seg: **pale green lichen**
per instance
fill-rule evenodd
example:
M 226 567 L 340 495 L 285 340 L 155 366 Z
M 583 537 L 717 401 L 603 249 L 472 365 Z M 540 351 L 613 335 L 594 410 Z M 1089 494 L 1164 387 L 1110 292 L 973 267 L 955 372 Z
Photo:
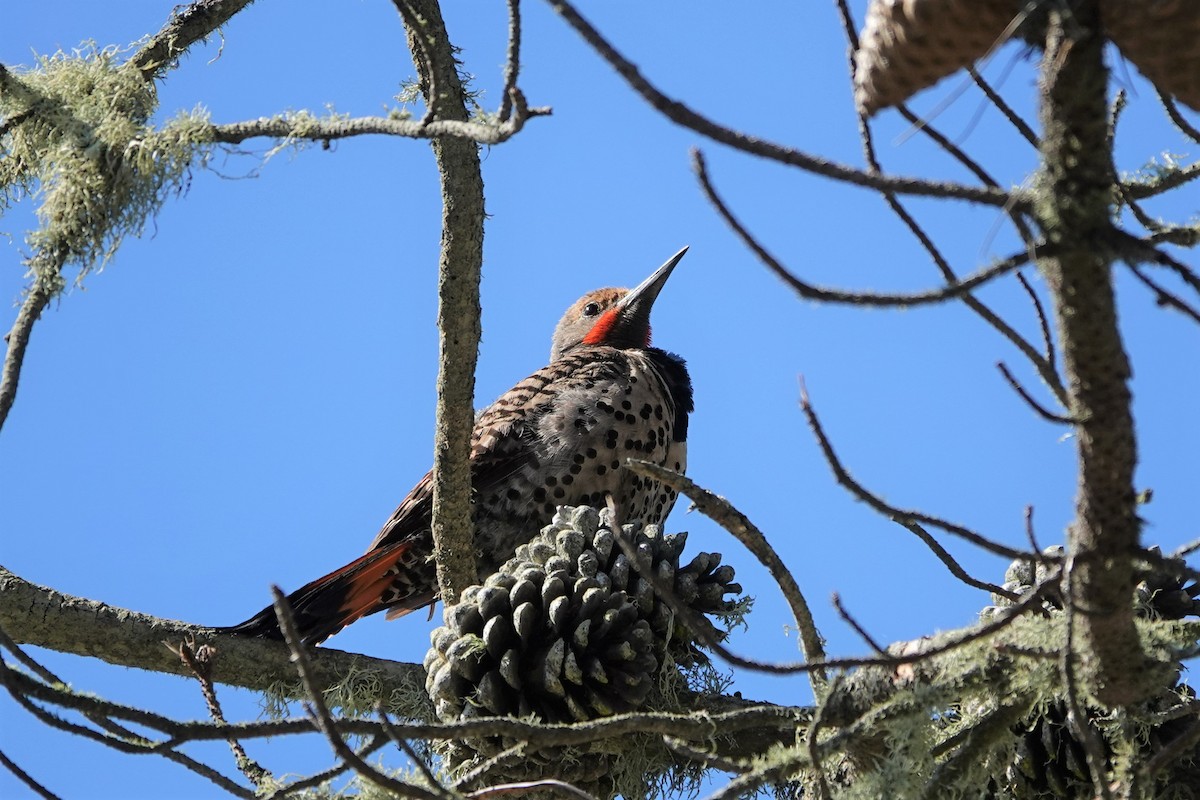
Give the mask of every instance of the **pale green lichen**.
M 6 122 L 6 133 L 0 141 L 0 201 L 6 206 L 29 195 L 35 199 L 40 226 L 25 238 L 34 255 L 28 262 L 39 290 L 54 294 L 64 289 L 63 266 L 76 266 L 78 281 L 111 258 L 126 235 L 137 235 L 170 194 L 183 188 L 190 168 L 205 161 L 208 151 L 201 111 L 182 116 L 159 132 L 147 122 L 158 104 L 155 89 L 138 70 L 120 61 L 121 50 L 86 44 L 74 52 L 39 57 L 34 68 L 0 73 L 0 111 Z

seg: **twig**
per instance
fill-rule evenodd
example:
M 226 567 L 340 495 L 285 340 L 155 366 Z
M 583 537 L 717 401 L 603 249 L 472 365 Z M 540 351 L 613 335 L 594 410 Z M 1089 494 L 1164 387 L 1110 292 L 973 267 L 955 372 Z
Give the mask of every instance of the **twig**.
M 361 756 L 348 746 L 338 731 L 337 726 L 324 701 L 321 689 L 314 678 L 309 664 L 308 655 L 285 595 L 277 586 L 272 586 L 275 611 L 286 643 L 290 650 L 295 668 L 307 695 L 306 703 L 317 728 L 323 733 L 337 756 L 354 770 L 356 774 L 385 790 L 404 797 L 414 797 L 420 800 L 439 800 L 440 794 L 395 779 L 381 772 L 365 762 Z
M 107 744 L 116 741 L 126 742 L 143 740 L 143 737 L 113 720 L 110 714 L 90 701 L 84 708 L 77 707 L 85 717 L 116 739 L 96 734 L 97 740 Z M 166 758 L 210 780 L 235 794 L 244 790 L 204 764 L 172 748 L 164 748 L 156 752 Z M 66 685 L 58 676 L 23 651 L 12 639 L 4 629 L 0 626 L 0 648 L 7 650 L 33 673 L 49 684 Z M 125 718 L 131 721 L 150 724 L 153 728 L 158 724 L 171 722 L 166 718 L 149 712 L 139 712 Z M 144 750 L 122 752 L 147 752 Z
M 500 766 L 511 763 L 515 759 L 522 759 L 527 748 L 527 741 L 517 741 L 516 743 L 491 756 L 455 777 L 452 787 L 455 791 L 460 791 L 464 788 L 485 779 L 487 775 Z
M 816 677 L 823 665 L 808 659 L 803 662 L 775 663 L 757 660 L 736 654 L 723 645 L 724 633 L 718 630 L 705 616 L 680 600 L 669 583 L 657 574 L 646 569 L 633 543 L 618 535 L 615 540 L 637 574 L 650 584 L 658 598 L 668 606 L 679 621 L 690 630 L 700 642 L 730 664 L 750 670 L 773 674 L 809 673 L 815 693 L 820 695 L 823 682 Z M 615 530 L 621 529 L 617 507 L 612 495 L 608 494 L 607 499 Z M 633 462 L 626 459 L 625 467 L 633 469 Z
M 1040 145 L 1037 135 L 1024 119 L 994 90 L 973 65 L 968 65 L 966 69 L 975 84 L 1027 142 L 1037 149 Z
M 1033 523 L 1033 516 L 1034 510 L 1032 505 L 1027 505 L 1024 512 L 1025 530 L 1031 548 L 1031 552 L 1036 553 L 1039 559 L 1042 553 L 1042 549 L 1037 540 Z
M 1029 297 L 1037 315 L 1043 339 L 1044 349 L 1043 355 L 1047 363 L 1053 364 L 1056 359 L 1055 347 L 1049 319 L 1043 304 L 1030 283 L 1023 273 L 1019 271 L 1015 273 L 1018 281 Z
M 205 39 L 253 0 L 197 0 L 186 6 L 176 6 L 165 26 L 135 53 L 129 63 L 141 72 L 147 83 L 160 76 L 192 45 Z
M 442 98 L 440 83 L 446 73 L 441 70 L 438 57 L 434 54 L 430 37 L 438 35 L 430 30 L 429 21 L 423 14 L 431 9 L 437 16 L 437 20 L 441 22 L 440 9 L 425 7 L 419 12 L 409 0 L 393 0 L 393 4 L 397 9 L 403 20 L 412 57 L 419 76 L 419 86 L 424 99 L 425 111 L 418 125 L 423 129 L 437 117 L 439 105 L 446 104 L 457 105 L 450 97 Z M 466 118 L 457 113 L 457 108 L 452 108 L 453 119 Z M 460 92 L 460 98 L 465 104 L 466 96 Z M 454 84 L 459 85 L 456 71 Z
M 845 608 L 838 593 L 834 592 L 831 597 L 832 602 L 837 612 L 844 622 L 851 626 L 860 637 L 877 653 L 881 655 L 886 655 L 886 651 Z
M 817 708 L 812 721 L 805 733 L 805 746 L 812 770 L 816 778 L 816 783 L 819 799 L 824 800 L 833 796 L 827 779 L 824 773 L 823 755 L 820 745 L 820 732 L 826 721 L 826 712 L 829 707 L 828 703 L 822 703 Z M 845 673 L 838 673 L 834 678 L 831 684 L 829 695 L 834 697 L 842 687 Z M 872 645 L 878 651 L 879 647 Z
M 40 783 L 33 778 L 8 757 L 1 749 L 0 751 L 0 765 L 2 765 L 35 793 L 46 800 L 61 800 L 61 798 L 53 793 Z
M 15 399 L 20 379 L 20 375 L 33 326 L 54 295 L 51 290 L 39 281 L 35 280 L 27 293 L 13 326 L 5 337 L 7 348 L 3 366 L 0 370 L 0 428 L 2 428 Z M 61 269 L 65 259 L 65 252 L 57 260 L 56 269 Z
M 1200 537 L 1177 548 L 1171 555 L 1172 558 L 1179 558 L 1181 559 L 1200 549 Z
M 933 753 L 935 758 L 957 746 L 957 751 L 937 764 L 925 785 L 921 797 L 930 800 L 943 796 L 945 786 L 956 786 L 956 779 L 966 771 L 977 766 L 982 753 L 999 739 L 1012 737 L 1012 726 L 1019 722 L 1030 710 L 1028 704 L 1015 704 L 1010 701 L 992 710 L 965 730 L 934 746 Z
M 407 739 L 398 732 L 388 716 L 381 701 L 376 708 L 382 726 L 389 739 L 400 748 L 419 771 L 433 790 L 438 792 L 444 797 L 450 798 L 457 797 L 456 793 L 448 788 L 443 786 L 427 764 L 415 751 Z
M 873 509 L 893 520 L 913 521 L 937 527 L 963 539 L 989 552 L 1011 559 L 1028 558 L 1028 554 L 987 538 L 962 526 L 920 512 L 903 510 L 886 503 L 851 477 L 836 454 L 811 404 L 806 390 L 801 391 L 801 407 L 816 437 L 827 462 L 833 471 L 837 482 Z
M 1200 160 L 1183 167 L 1177 168 L 1165 174 L 1142 181 L 1125 182 L 1121 184 L 1122 189 L 1128 196 L 1136 200 L 1142 200 L 1162 194 L 1180 187 L 1200 177 Z
M 738 150 L 802 169 L 826 177 L 859 186 L 920 196 L 951 197 L 997 207 L 1004 207 L 1012 202 L 1022 210 L 1029 204 L 1028 198 L 992 187 L 983 188 L 911 178 L 884 177 L 823 159 L 722 126 L 697 113 L 684 104 L 665 95 L 640 73 L 637 67 L 622 55 L 566 0 L 547 0 L 553 9 L 649 104 L 673 122 Z
M 1020 599 L 1018 595 L 994 583 L 978 579 L 970 575 L 931 534 L 915 521 L 909 520 L 896 519 L 895 521 L 918 537 L 948 569 L 952 575 L 969 586 L 1001 596 L 1013 601 Z
M 260 796 L 257 800 L 280 800 L 312 788 L 320 786 L 352 769 L 348 763 L 342 762 L 331 767 L 280 787 L 271 793 Z M 382 748 L 386 741 L 381 737 L 375 737 L 367 745 L 358 751 L 360 757 L 365 758 L 373 752 Z
M 1200 742 L 1200 718 L 1175 738 L 1163 746 L 1141 766 L 1142 775 L 1148 780 L 1157 774 L 1186 753 L 1191 753 Z M 1197 713 L 1195 709 L 1191 713 Z
M 508 33 L 508 42 L 504 75 L 504 87 L 498 117 L 502 123 L 508 120 L 512 110 L 512 99 L 517 87 L 517 82 L 520 69 L 520 53 L 522 29 L 521 25 L 520 0 L 507 0 L 507 4 L 509 16 Z
M 126 754 L 142 754 L 157 752 L 212 782 L 230 794 L 248 800 L 254 800 L 254 793 L 240 786 L 206 765 L 173 750 L 154 748 L 142 738 L 130 733 L 107 736 L 90 728 L 70 722 L 46 711 L 31 701 L 31 697 L 52 702 L 68 696 L 72 699 L 72 706 L 83 712 L 90 719 L 94 719 L 93 714 L 100 714 L 117 709 L 126 713 L 130 719 L 162 718 L 149 712 L 116 705 L 102 700 L 74 695 L 68 690 L 44 684 L 13 670 L 0 658 L 0 682 L 18 704 L 45 725 L 101 744 Z M 124 729 L 117 727 L 118 732 Z
M 1167 290 L 1144 273 L 1136 263 L 1130 262 L 1126 264 L 1134 276 L 1155 294 L 1156 301 L 1159 305 L 1173 308 L 1183 313 L 1200 324 L 1200 310 L 1196 309 L 1173 293 Z
M 793 575 L 760 530 L 728 501 L 703 488 L 687 477 L 647 461 L 628 459 L 624 462 L 626 467 L 641 475 L 653 478 L 689 498 L 699 511 L 712 519 L 729 532 L 759 560 L 776 582 L 788 603 L 798 630 L 803 654 L 808 662 L 819 662 L 825 658 L 823 643 L 807 602 Z M 823 672 L 818 666 L 812 675 L 814 693 L 819 700 L 824 694 L 826 680 Z
M 1200 276 L 1186 265 L 1167 254 L 1156 248 L 1152 248 L 1151 253 L 1143 260 L 1148 263 L 1165 267 L 1172 271 L 1192 289 L 1200 294 Z
M 1054 413 L 1042 406 L 1015 378 L 1003 362 L 997 362 L 996 366 L 1011 388 L 1040 416 L 1050 422 L 1060 424 L 1073 425 L 1074 421 L 1069 417 Z
M 212 662 L 216 655 L 215 649 L 207 645 L 203 645 L 197 648 L 194 639 L 185 639 L 177 647 L 167 646 L 180 657 L 197 679 L 211 718 L 220 725 L 224 726 L 228 724 L 225 718 L 212 681 Z M 265 780 L 272 778 L 270 771 L 248 756 L 240 741 L 236 737 L 230 736 L 227 741 L 239 770 L 257 788 L 261 789 Z
M 1063 405 L 1066 405 L 1066 392 L 1053 361 L 1042 357 L 1033 346 L 1010 325 L 975 296 L 969 293 L 961 296 L 962 302 L 1015 346 L 1035 367 L 1043 380 Z M 881 194 L 891 210 L 906 226 L 926 251 L 945 281 L 952 284 L 957 282 L 957 276 L 933 241 L 894 193 L 885 190 Z M 861 110 L 858 116 L 858 126 L 864 157 L 872 174 L 882 174 L 882 168 L 878 159 L 869 122 Z M 1023 217 L 1026 208 L 1007 203 L 1004 208 L 1026 246 L 1028 256 L 1032 260 L 1036 255 L 1037 241 Z M 851 45 L 848 65 L 852 75 L 855 68 L 855 52 L 858 40 L 846 0 L 838 0 L 837 5 L 845 34 Z M 972 169 L 972 162 L 956 148 L 946 150 L 971 170 L 987 184 L 998 188 L 998 184 L 981 170 Z M 915 122 L 917 118 L 905 109 L 905 117 Z M 933 138 L 940 143 L 945 137 Z
M 1179 129 L 1183 133 L 1194 141 L 1200 144 L 1200 130 L 1187 121 L 1179 109 L 1174 99 L 1169 95 L 1160 90 L 1156 89 L 1159 98 L 1168 116 L 1171 120 Z
M 1029 253 L 1018 253 L 981 270 L 960 281 L 953 279 L 947 287 L 916 293 L 894 293 L 858 292 L 821 288 L 801 280 L 779 262 L 745 227 L 729 208 L 713 185 L 708 173 L 706 159 L 700 150 L 692 149 L 693 168 L 707 198 L 727 224 L 750 250 L 778 277 L 805 299 L 854 305 L 907 307 L 937 303 L 959 298 L 997 278 L 1029 262 Z

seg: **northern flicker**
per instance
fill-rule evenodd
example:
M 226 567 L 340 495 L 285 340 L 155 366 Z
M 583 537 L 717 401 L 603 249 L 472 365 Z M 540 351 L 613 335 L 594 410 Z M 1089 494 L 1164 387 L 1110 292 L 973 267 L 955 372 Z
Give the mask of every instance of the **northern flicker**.
M 550 363 L 507 391 L 477 417 L 471 441 L 474 541 L 480 578 L 489 575 L 550 521 L 558 505 L 603 505 L 611 493 L 625 522 L 662 523 L 675 503 L 676 492 L 656 481 L 639 476 L 623 466 L 625 458 L 646 459 L 682 473 L 685 469 L 688 416 L 693 408 L 692 385 L 683 359 L 650 345 L 650 312 L 659 292 L 686 251 L 686 246 L 633 290 L 606 288 L 589 292 L 569 307 L 554 331 Z M 304 642 L 315 645 L 362 617 L 387 609 L 389 619 L 431 604 L 438 598 L 431 529 L 432 477 L 427 473 L 402 501 L 363 556 L 293 592 L 288 598 Z M 225 632 L 282 639 L 272 606 Z

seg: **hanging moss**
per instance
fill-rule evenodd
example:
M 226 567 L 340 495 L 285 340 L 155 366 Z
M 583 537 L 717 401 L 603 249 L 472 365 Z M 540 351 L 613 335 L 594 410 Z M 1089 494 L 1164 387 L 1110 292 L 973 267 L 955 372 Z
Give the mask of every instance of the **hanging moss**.
M 25 239 L 34 254 L 27 260 L 38 289 L 54 294 L 64 289 L 63 266 L 78 267 L 77 281 L 110 259 L 126 235 L 137 235 L 170 194 L 184 188 L 190 167 L 206 162 L 210 146 L 205 140 L 206 119 L 201 111 L 185 114 L 158 131 L 148 122 L 158 103 L 153 84 L 144 80 L 140 71 L 121 62 L 121 49 L 87 43 L 77 50 L 40 57 L 31 69 L 0 71 L 0 111 L 6 123 L 0 143 L 0 202 L 5 207 L 29 195 L 36 199 L 40 226 Z

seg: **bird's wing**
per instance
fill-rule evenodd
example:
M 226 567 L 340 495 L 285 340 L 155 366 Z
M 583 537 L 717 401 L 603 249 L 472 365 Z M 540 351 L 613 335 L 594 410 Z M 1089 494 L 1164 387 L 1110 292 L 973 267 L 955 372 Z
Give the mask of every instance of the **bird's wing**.
M 543 416 L 555 412 L 560 395 L 577 396 L 578 389 L 621 378 L 620 359 L 597 359 L 595 354 L 573 353 L 560 358 L 521 381 L 479 414 L 472 435 L 470 455 L 473 495 L 488 494 L 503 486 L 520 470 L 537 468 L 539 458 L 556 458 L 555 453 L 538 444 L 539 426 Z M 432 510 L 432 475 L 430 471 L 417 483 L 378 533 L 368 550 L 390 545 L 430 530 Z

